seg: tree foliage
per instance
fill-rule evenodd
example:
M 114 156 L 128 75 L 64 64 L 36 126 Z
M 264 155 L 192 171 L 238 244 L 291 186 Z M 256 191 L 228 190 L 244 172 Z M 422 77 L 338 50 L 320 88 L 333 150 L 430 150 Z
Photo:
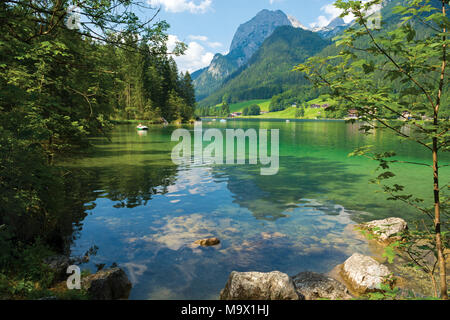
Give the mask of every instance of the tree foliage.
M 96 135 L 107 135 L 113 119 L 157 119 L 164 116 L 168 121 L 180 119 L 185 122 L 192 117 L 195 101 L 190 74 L 179 74 L 171 54 L 181 54 L 186 47 L 179 43 L 171 53 L 166 46 L 168 23 L 155 20 L 158 10 L 147 7 L 145 3 L 132 0 L 52 0 L 8 0 L 0 2 L 0 144 L 0 276 L 22 277 L 19 271 L 21 258 L 29 247 L 39 244 L 54 251 L 62 252 L 67 249 L 78 224 L 85 216 L 84 204 L 90 199 L 80 188 L 79 176 L 55 165 L 54 158 L 72 155 L 89 147 L 89 137 Z M 143 21 L 134 13 L 136 8 L 146 9 L 151 17 Z M 78 6 L 74 10 L 80 14 L 80 24 L 73 27 L 73 6 Z M 36 281 L 35 277 L 19 281 Z
M 346 109 L 356 109 L 360 118 L 366 123 L 361 127 L 365 133 L 385 129 L 390 130 L 400 137 L 412 141 L 430 152 L 430 161 L 422 163 L 411 163 L 404 159 L 397 159 L 395 152 L 373 153 L 369 147 L 359 148 L 352 154 L 368 156 L 378 161 L 381 173 L 372 182 L 380 184 L 391 200 L 402 201 L 418 209 L 431 219 L 421 234 L 424 238 L 428 228 L 433 231 L 433 246 L 429 247 L 435 256 L 440 272 L 441 298 L 447 298 L 446 270 L 444 253 L 445 243 L 447 242 L 448 216 L 447 206 L 448 201 L 440 187 L 439 170 L 441 166 L 438 155 L 449 150 L 449 121 L 440 117 L 440 111 L 448 109 L 448 78 L 446 74 L 449 20 L 446 14 L 448 10 L 448 1 L 420 0 L 407 0 L 404 5 L 398 5 L 393 12 L 401 17 L 400 23 L 390 24 L 384 28 L 372 28 L 369 23 L 371 6 L 380 4 L 382 0 L 372 0 L 367 2 L 338 0 L 334 5 L 343 11 L 342 17 L 352 13 L 356 18 L 356 23 L 337 39 L 336 45 L 340 51 L 335 55 L 326 57 L 317 56 L 298 66 L 297 70 L 304 72 L 316 86 L 330 90 L 330 96 Z M 390 168 L 397 163 L 407 163 L 430 167 L 430 195 L 412 195 L 407 193 L 405 187 L 391 182 L 395 175 Z M 433 198 L 432 205 L 428 206 L 425 199 Z M 429 117 L 432 121 L 417 121 L 423 117 Z M 425 36 L 416 30 L 428 29 Z M 390 121 L 389 117 L 395 117 L 404 121 Z

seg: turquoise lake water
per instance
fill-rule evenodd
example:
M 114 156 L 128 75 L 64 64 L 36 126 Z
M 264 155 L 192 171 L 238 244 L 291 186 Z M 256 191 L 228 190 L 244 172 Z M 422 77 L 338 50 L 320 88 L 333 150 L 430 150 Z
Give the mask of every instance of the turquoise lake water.
M 380 151 L 396 150 L 400 159 L 411 161 L 429 162 L 430 154 L 411 143 L 402 142 L 387 132 L 377 131 L 368 137 L 359 133 L 357 124 L 350 124 L 340 121 L 303 121 L 287 123 L 279 121 L 229 121 L 225 123 L 203 123 L 203 129 L 280 129 L 280 170 L 276 176 L 261 176 L 259 165 L 175 165 L 171 159 L 171 150 L 177 144 L 171 141 L 171 134 L 176 127 L 152 126 L 147 133 L 138 133 L 133 125 L 120 125 L 114 129 L 111 141 L 99 138 L 93 140 L 95 153 L 65 165 L 85 174 L 83 184 L 92 195 L 93 201 L 86 203 L 87 217 L 82 221 L 72 247 L 72 253 L 81 255 L 94 245 L 100 249 L 84 267 L 96 271 L 95 265 L 116 263 L 126 271 L 133 284 L 130 299 L 217 299 L 231 271 L 258 271 L 265 272 L 277 270 L 293 275 L 303 271 L 328 272 L 355 252 L 371 254 L 367 243 L 353 231 L 353 226 L 359 222 L 399 215 L 411 222 L 421 215 L 401 203 L 386 200 L 387 195 L 379 192 L 380 188 L 368 182 L 377 175 L 377 162 L 364 158 L 347 157 L 358 146 L 373 145 Z M 426 167 L 403 164 L 392 167 L 398 177 L 394 182 L 408 186 L 408 191 L 431 201 L 432 172 Z M 216 247 L 203 248 L 192 245 L 195 240 L 217 236 L 222 242 Z M 447 182 L 450 177 L 450 170 L 443 169 L 440 176 Z M 193 125 L 184 127 L 193 132 Z

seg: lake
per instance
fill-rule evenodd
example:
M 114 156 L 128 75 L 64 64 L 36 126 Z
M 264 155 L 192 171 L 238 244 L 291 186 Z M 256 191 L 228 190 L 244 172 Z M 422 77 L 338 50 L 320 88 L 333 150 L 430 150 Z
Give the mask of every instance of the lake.
M 96 264 L 104 264 L 108 267 L 114 262 L 125 270 L 133 284 L 130 299 L 217 299 L 231 271 L 282 271 L 292 276 L 303 271 L 328 272 L 355 252 L 371 254 L 366 241 L 353 231 L 354 225 L 359 222 L 399 215 L 410 222 L 422 215 L 401 203 L 386 200 L 387 195 L 380 192 L 380 188 L 368 182 L 378 174 L 375 170 L 378 164 L 368 158 L 347 156 L 357 147 L 371 144 L 378 150 L 390 151 L 395 149 L 402 160 L 428 162 L 431 155 L 412 143 L 401 141 L 388 132 L 378 130 L 369 136 L 358 133 L 359 125 L 336 121 L 301 121 L 288 123 L 280 121 L 236 121 L 224 123 L 203 123 L 203 130 L 211 128 L 280 129 L 280 170 L 275 176 L 261 176 L 259 165 L 175 165 L 171 159 L 171 150 L 177 143 L 171 141 L 171 134 L 177 127 L 152 126 L 147 133 L 138 133 L 133 125 L 117 125 L 112 134 L 111 141 L 101 138 L 93 139 L 95 153 L 63 165 L 81 174 L 83 187 L 90 196 L 85 205 L 87 216 L 77 227 L 72 247 L 73 255 L 81 255 L 95 245 L 99 250 L 84 267 L 96 272 Z M 398 176 L 394 182 L 408 186 L 407 190 L 431 201 L 432 174 L 430 168 L 399 163 L 394 169 Z M 222 243 L 214 247 L 203 248 L 194 246 L 193 241 L 217 236 Z M 441 171 L 443 184 L 450 179 L 450 171 L 446 168 Z M 190 131 L 194 126 L 185 126 Z

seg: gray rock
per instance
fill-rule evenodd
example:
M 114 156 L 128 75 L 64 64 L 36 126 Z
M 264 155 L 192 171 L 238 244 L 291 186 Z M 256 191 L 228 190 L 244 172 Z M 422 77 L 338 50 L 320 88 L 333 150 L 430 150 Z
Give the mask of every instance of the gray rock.
M 286 274 L 276 271 L 268 273 L 252 272 L 232 272 L 225 287 L 221 292 L 220 296 L 220 300 L 302 300 L 305 298 L 299 295 L 291 278 Z
M 124 271 L 119 268 L 111 268 L 113 269 L 103 270 L 82 279 L 82 288 L 87 290 L 91 299 L 96 300 L 110 300 L 127 299 L 129 295 L 132 285 Z
M 363 293 L 379 290 L 382 283 L 390 283 L 392 280 L 391 273 L 387 267 L 379 263 L 370 257 L 356 253 L 344 262 L 342 272 L 345 279 L 349 281 L 349 283 L 356 292 Z
M 311 272 L 302 272 L 293 277 L 293 280 L 296 287 L 298 293 L 304 296 L 306 300 L 316 300 L 320 299 L 341 300 L 347 300 L 352 298 L 347 288 L 342 284 L 336 280 L 330 277 L 326 276 L 322 274 Z
M 372 233 L 377 236 L 378 239 L 382 241 L 397 240 L 401 238 L 399 234 L 407 230 L 408 228 L 406 221 L 400 218 L 388 218 L 388 219 L 372 221 L 361 225 L 361 227 L 368 230 Z
M 55 274 L 57 278 L 57 280 L 60 280 L 66 278 L 67 276 L 66 272 L 68 267 L 70 266 L 72 262 L 68 256 L 60 255 L 58 256 L 52 256 L 45 259 L 44 259 L 43 263 L 47 265 Z

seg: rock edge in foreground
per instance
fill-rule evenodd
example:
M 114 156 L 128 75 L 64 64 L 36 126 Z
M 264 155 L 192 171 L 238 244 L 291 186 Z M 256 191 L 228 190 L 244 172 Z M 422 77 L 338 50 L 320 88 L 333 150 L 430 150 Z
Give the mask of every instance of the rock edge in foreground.
M 303 296 L 298 294 L 293 281 L 287 274 L 276 271 L 268 273 L 254 272 L 239 272 L 233 271 L 230 275 L 227 284 L 220 294 L 220 300 L 304 300 Z

